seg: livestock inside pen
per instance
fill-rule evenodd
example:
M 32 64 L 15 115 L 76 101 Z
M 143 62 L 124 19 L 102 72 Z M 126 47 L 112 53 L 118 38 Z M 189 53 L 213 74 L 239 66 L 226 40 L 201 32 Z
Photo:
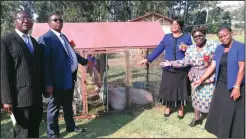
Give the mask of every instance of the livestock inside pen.
M 102 84 L 101 90 L 95 91 L 97 90 L 95 82 L 92 82 L 90 74 L 86 73 L 87 96 L 99 95 L 105 107 L 105 111 L 120 110 L 124 110 L 141 107 L 146 104 L 154 105 L 155 98 L 157 92 L 158 94 L 158 89 L 160 81 L 161 75 L 161 69 L 158 63 L 162 60 L 161 56 L 156 60 L 152 63 L 142 67 L 136 65 L 136 63 L 144 58 L 151 48 L 147 49 L 135 48 L 127 48 L 125 49 L 117 50 L 109 52 L 96 52 L 95 54 L 96 60 L 97 58 L 98 69 L 101 76 Z M 90 107 L 90 102 L 88 102 L 88 103 Z
M 140 107 L 135 103 L 140 104 L 139 99 L 141 98 L 135 93 L 130 92 L 138 92 L 140 91 L 135 89 L 145 89 L 139 92 L 146 90 L 144 98 L 148 101 L 152 103 L 151 98 L 153 99 L 158 89 L 161 76 L 161 72 L 159 64 L 160 60 L 156 60 L 147 66 L 141 67 L 136 66 L 136 63 L 144 58 L 153 48 L 157 46 L 164 35 L 164 33 L 159 23 L 151 22 L 101 22 L 99 23 L 64 23 L 64 27 L 62 31 L 69 39 L 74 41 L 76 45 L 75 49 L 81 56 L 85 57 L 89 54 L 94 54 L 97 59 L 97 68 L 100 73 L 102 83 L 102 87 L 100 90 L 93 88 L 93 82 L 90 82 L 91 74 L 87 72 L 87 67 L 79 66 L 78 79 L 75 85 L 74 102 L 75 112 L 78 116 L 89 114 L 88 104 L 92 101 L 102 101 L 106 111 L 112 110 L 110 104 L 112 102 L 110 99 L 110 89 L 118 88 L 117 92 L 122 95 L 125 91 L 125 99 L 126 101 L 119 99 L 118 104 L 121 100 L 120 106 L 125 103 L 124 109 L 130 109 L 136 106 Z M 37 38 L 43 34 L 49 29 L 47 24 L 43 23 L 35 23 L 33 28 L 32 35 Z M 88 99 L 91 97 L 97 98 L 94 96 L 99 96 L 98 99 Z M 149 92 L 151 97 L 147 93 Z

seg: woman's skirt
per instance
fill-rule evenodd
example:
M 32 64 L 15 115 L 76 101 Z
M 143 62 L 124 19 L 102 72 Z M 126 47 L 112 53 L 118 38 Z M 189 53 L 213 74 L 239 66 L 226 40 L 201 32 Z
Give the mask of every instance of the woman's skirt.
M 215 135 L 220 138 L 244 138 L 245 128 L 245 123 L 244 119 L 245 113 L 245 101 L 244 97 L 245 93 L 245 87 L 244 85 L 241 89 L 241 96 L 236 102 L 231 99 L 230 97 L 231 93 L 227 89 L 227 83 L 226 83 L 219 81 L 218 82 L 215 89 L 211 102 L 210 110 L 209 111 L 207 120 L 205 125 L 205 129 L 209 132 Z
M 209 111 L 210 105 L 214 91 L 214 83 L 206 83 L 202 84 L 195 88 L 192 92 L 192 105 L 194 108 L 195 109 L 201 111 L 199 112 L 208 113 Z
M 165 106 L 171 106 L 176 107 L 181 106 L 185 106 L 187 102 L 188 98 L 189 85 L 188 84 L 188 78 L 187 71 L 182 71 L 180 70 L 176 72 L 168 71 L 164 69 L 163 68 L 161 83 L 159 93 L 159 102 Z

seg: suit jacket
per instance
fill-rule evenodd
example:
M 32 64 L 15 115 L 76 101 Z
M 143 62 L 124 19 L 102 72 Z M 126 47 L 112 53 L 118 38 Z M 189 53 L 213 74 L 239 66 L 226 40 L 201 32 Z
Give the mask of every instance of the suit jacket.
M 34 55 L 32 55 L 22 38 L 15 32 L 2 36 L 1 41 L 1 102 L 4 104 L 11 104 L 18 107 L 25 107 L 37 105 L 42 106 L 42 93 L 44 92 L 43 75 L 43 50 L 37 42 L 32 36 L 31 39 L 34 49 Z
M 236 81 L 239 68 L 238 62 L 241 61 L 245 61 L 245 45 L 242 43 L 234 40 L 230 49 L 228 53 L 227 68 L 227 76 L 228 80 L 227 87 L 228 90 L 231 90 L 235 84 Z M 218 46 L 214 54 L 213 59 L 214 60 L 216 61 L 216 80 L 215 85 L 217 82 L 219 72 L 220 62 L 222 56 L 224 52 L 224 48 L 223 44 L 222 44 Z M 245 78 L 244 78 L 241 84 L 242 86 L 245 82 Z
M 55 88 L 53 89 L 62 90 L 71 89 L 73 88 L 74 80 L 72 76 L 71 66 L 69 63 L 69 58 L 61 42 L 57 36 L 50 29 L 49 31 L 39 38 L 38 42 L 43 46 L 44 50 L 44 66 L 45 82 L 45 86 L 52 86 Z M 79 64 L 86 65 L 88 60 L 82 57 L 76 53 L 76 56 Z

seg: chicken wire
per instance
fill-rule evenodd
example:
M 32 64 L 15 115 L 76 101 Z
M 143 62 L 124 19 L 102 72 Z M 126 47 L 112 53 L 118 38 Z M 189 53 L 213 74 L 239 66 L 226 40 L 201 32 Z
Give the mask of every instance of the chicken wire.
M 129 88 L 143 89 L 152 94 L 153 100 L 152 104 L 155 104 L 157 101 L 157 96 L 159 92 L 159 89 L 162 71 L 159 65 L 162 60 L 163 54 L 159 56 L 156 60 L 150 63 L 145 66 L 137 66 L 136 64 L 143 59 L 153 50 L 151 49 L 136 48 L 134 49 L 122 49 L 110 52 L 106 51 L 99 51 L 94 55 L 97 60 L 96 65 L 97 69 L 100 73 L 102 85 L 100 92 L 97 92 L 101 101 L 103 102 L 106 111 L 112 111 L 109 105 L 108 94 L 108 87 L 126 87 L 126 97 L 129 98 Z M 79 69 L 77 76 L 77 80 L 75 84 L 73 105 L 74 115 L 80 115 L 83 110 L 83 101 L 82 103 L 83 97 L 82 92 L 83 84 L 81 78 L 83 75 Z M 87 70 L 86 75 L 86 93 L 86 98 L 90 95 L 91 91 L 88 90 L 95 90 L 95 84 L 92 80 L 91 74 Z M 130 99 L 126 99 L 126 105 L 127 105 L 125 109 L 131 109 L 135 108 L 139 106 L 135 104 L 130 101 Z M 48 102 L 46 98 L 44 98 L 44 112 L 47 108 L 47 102 Z M 84 58 L 88 53 L 92 53 L 87 51 L 88 52 L 84 52 Z M 86 65 L 85 68 L 88 69 Z M 62 107 L 60 111 L 62 112 Z

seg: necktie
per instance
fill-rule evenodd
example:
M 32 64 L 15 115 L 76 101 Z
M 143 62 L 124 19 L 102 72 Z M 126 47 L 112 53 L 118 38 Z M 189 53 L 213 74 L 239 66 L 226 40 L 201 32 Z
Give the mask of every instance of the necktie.
M 29 50 L 32 54 L 34 54 L 34 50 L 30 42 L 30 40 L 28 36 L 27 35 L 23 35 L 24 39 L 25 42 Z
M 66 35 L 61 34 L 60 36 L 63 40 L 65 45 L 65 47 L 67 51 L 68 56 L 70 61 L 70 64 L 73 65 L 74 64 L 73 59 L 71 52 L 69 48 L 70 46 L 65 36 Z

